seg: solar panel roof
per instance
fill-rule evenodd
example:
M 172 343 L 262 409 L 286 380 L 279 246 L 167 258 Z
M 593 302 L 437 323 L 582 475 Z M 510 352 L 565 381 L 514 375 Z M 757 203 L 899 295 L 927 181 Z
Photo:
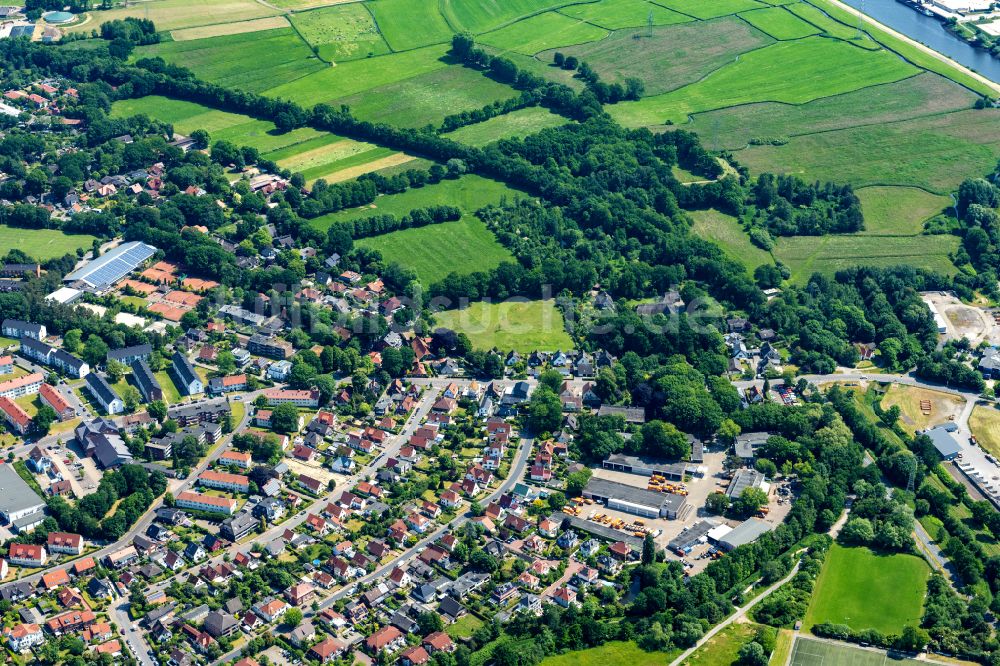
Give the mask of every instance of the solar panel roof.
M 133 241 L 120 246 L 66 276 L 63 281 L 73 282 L 81 281 L 98 290 L 104 289 L 113 285 L 123 278 L 156 253 L 156 248 L 138 241 Z

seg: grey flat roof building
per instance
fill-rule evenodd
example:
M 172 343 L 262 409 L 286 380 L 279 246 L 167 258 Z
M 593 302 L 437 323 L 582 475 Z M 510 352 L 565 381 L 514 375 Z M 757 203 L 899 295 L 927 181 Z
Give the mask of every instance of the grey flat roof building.
M 126 364 L 131 364 L 138 360 L 143 360 L 148 359 L 152 352 L 152 346 L 148 344 L 143 344 L 111 350 L 107 354 L 107 360 L 114 360 L 122 362 Z
M 770 436 L 768 432 L 753 432 L 737 435 L 734 446 L 735 455 L 741 458 L 748 459 L 752 459 L 755 455 L 755 449 L 765 443 Z
M 755 541 L 766 532 L 771 531 L 775 526 L 762 520 L 754 518 L 750 518 L 736 527 L 719 540 L 719 545 L 728 550 L 734 549 L 738 547 Z
M 670 480 L 683 481 L 687 466 L 683 463 L 671 463 L 622 454 L 615 454 L 608 457 L 601 465 L 606 469 L 630 473 L 638 475 L 649 476 L 655 474 L 663 476 Z
M 672 540 L 668 544 L 668 549 L 683 556 L 689 553 L 693 547 L 707 539 L 707 535 L 713 528 L 717 526 L 716 522 L 709 520 L 703 520 L 690 527 L 686 528 Z
M 759 487 L 765 479 L 764 475 L 760 472 L 754 469 L 742 469 L 737 471 L 734 477 L 726 491 L 726 495 L 734 499 L 740 497 L 745 489 L 751 487 Z
M 0 516 L 7 522 L 16 521 L 24 517 L 44 510 L 46 504 L 17 473 L 11 464 L 0 463 Z
M 679 495 L 651 491 L 596 477 L 590 480 L 583 492 L 584 497 L 591 498 L 605 503 L 608 508 L 646 517 L 675 518 L 686 502 L 685 498 Z
M 944 460 L 950 460 L 955 458 L 961 451 L 961 445 L 952 433 L 957 431 L 957 427 L 953 422 L 923 431 L 931 440 L 935 448 Z
M 568 520 L 573 529 L 611 542 L 622 541 L 628 544 L 635 550 L 641 550 L 643 541 L 630 533 L 625 533 L 602 524 L 557 512 L 549 516 L 549 520 L 557 524 L 561 524 L 563 520 Z

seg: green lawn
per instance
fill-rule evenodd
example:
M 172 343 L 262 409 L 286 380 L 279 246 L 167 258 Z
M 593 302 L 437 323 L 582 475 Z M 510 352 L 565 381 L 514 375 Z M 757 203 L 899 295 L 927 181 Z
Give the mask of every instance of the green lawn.
M 845 624 L 858 631 L 871 628 L 886 634 L 899 634 L 906 625 L 919 625 L 926 585 L 930 570 L 924 560 L 916 556 L 903 554 L 881 555 L 866 548 L 847 548 L 833 543 L 826 558 L 823 569 L 817 580 L 810 605 L 802 625 L 806 629 L 823 622 Z
M 609 107 L 612 116 L 626 126 L 657 125 L 667 121 L 682 122 L 692 113 L 756 102 L 773 101 L 800 104 L 822 97 L 844 93 L 874 85 L 900 80 L 916 74 L 920 71 L 887 51 L 871 52 L 856 48 L 846 43 L 816 36 L 795 41 L 781 42 L 742 55 L 739 61 L 722 67 L 701 80 L 678 90 L 633 102 L 626 102 Z
M 743 229 L 736 218 L 716 210 L 706 210 L 692 211 L 688 213 L 694 221 L 692 232 L 696 235 L 706 240 L 710 240 L 720 246 L 727 255 L 744 264 L 751 273 L 757 266 L 774 263 L 770 253 L 752 244 L 747 233 Z
M 455 29 L 460 32 L 482 33 L 513 22 L 518 19 L 538 14 L 546 10 L 570 4 L 574 0 L 442 0 L 441 7 L 444 14 Z
M 587 21 L 604 28 L 612 30 L 634 27 L 646 27 L 651 13 L 654 25 L 670 25 L 690 21 L 690 17 L 645 0 L 600 0 L 597 2 L 571 5 L 558 10 L 562 14 Z
M 950 197 L 932 194 L 920 189 L 908 187 L 888 187 L 874 186 L 858 189 L 856 193 L 860 200 L 865 221 L 865 229 L 860 235 L 892 236 L 897 235 L 918 235 L 923 229 L 923 223 L 953 203 Z
M 739 16 L 755 27 L 779 40 L 789 40 L 798 39 L 819 33 L 820 29 L 813 25 L 790 13 L 782 7 L 772 7 L 743 13 Z
M 554 113 L 543 107 L 528 107 L 481 122 L 463 127 L 442 135 L 468 145 L 479 147 L 503 138 L 522 137 L 536 133 L 547 128 L 560 126 L 569 122 L 566 118 Z
M 586 62 L 607 82 L 623 82 L 626 77 L 637 77 L 645 83 L 645 95 L 657 95 L 695 82 L 736 59 L 739 54 L 749 52 L 772 43 L 772 39 L 736 17 L 726 17 L 707 21 L 655 27 L 650 37 L 643 31 L 639 39 L 635 38 L 636 30 L 618 30 L 603 40 L 558 49 L 566 55 L 573 55 Z M 537 57 L 544 62 L 551 63 L 553 52 L 548 50 Z
M 663 652 L 645 652 L 632 642 L 612 641 L 598 647 L 579 651 L 569 652 L 556 656 L 548 657 L 541 662 L 541 666 L 663 666 L 670 663 L 677 655 L 679 651 Z
M 359 3 L 349 3 L 292 14 L 292 23 L 301 35 L 310 45 L 317 47 L 322 58 L 336 62 L 385 54 L 389 52 L 389 47 L 383 38 L 372 15 L 364 5 Z
M 336 105 L 348 105 L 357 118 L 374 122 L 386 122 L 405 127 L 420 127 L 430 123 L 437 125 L 448 115 L 463 111 L 478 109 L 495 101 L 502 101 L 515 96 L 516 92 L 510 87 L 495 81 L 474 70 L 456 64 L 448 67 L 418 75 L 336 100 Z
M 527 55 L 532 55 L 546 49 L 555 48 L 595 41 L 608 36 L 609 32 L 590 23 L 555 12 L 546 12 L 479 36 L 477 41 L 504 50 L 508 50 Z
M 471 637 L 476 630 L 484 625 L 483 621 L 470 613 L 447 626 L 446 630 L 449 636 L 456 639 Z
M 425 0 L 374 0 L 365 4 L 372 13 L 382 34 L 393 50 L 402 51 L 428 45 L 449 42 L 453 32 L 438 9 L 438 3 Z
M 198 77 L 223 86 L 257 92 L 261 92 L 274 85 L 275 81 L 290 81 L 329 67 L 314 56 L 308 47 L 291 28 L 286 28 L 182 41 L 171 41 L 136 48 L 135 58 L 160 56 L 167 61 L 191 69 Z
M 708 19 L 764 7 L 767 6 L 752 0 L 713 0 L 709 3 L 702 0 L 657 0 L 657 3 L 674 10 L 700 19 Z
M 438 326 L 466 333 L 476 349 L 496 348 L 503 351 L 514 350 L 520 353 L 529 353 L 534 350 L 556 350 L 573 348 L 573 342 L 565 330 L 562 315 L 552 300 L 542 301 L 517 301 L 496 303 L 476 302 L 461 310 L 445 310 L 435 315 Z
M 169 404 L 173 404 L 181 402 L 182 398 L 171 377 L 169 371 L 165 371 L 156 372 L 155 376 L 159 382 L 163 391 L 165 401 Z
M 448 47 L 440 45 L 423 48 L 371 58 L 344 62 L 335 67 L 329 67 L 293 81 L 281 83 L 265 92 L 268 96 L 288 99 L 306 106 L 327 103 L 374 88 L 403 80 L 446 67 L 448 63 L 444 57 Z M 376 0 L 377 5 L 388 0 Z M 384 27 L 380 24 L 383 34 L 387 34 Z
M 0 225 L 0 256 L 6 255 L 10 250 L 15 249 L 21 250 L 40 262 L 63 256 L 67 253 L 74 254 L 78 248 L 89 249 L 96 237 L 82 234 L 66 234 L 58 230 L 50 229 L 27 229 L 10 227 L 5 225 Z
M 876 240 L 862 235 L 828 235 L 819 237 L 804 236 L 784 237 L 777 240 L 773 255 L 791 269 L 793 283 L 804 284 L 815 271 L 830 277 L 839 270 L 861 265 L 883 267 L 905 264 L 953 275 L 957 270 L 948 257 L 948 253 L 955 251 L 960 243 L 957 237 L 948 235 L 883 237 Z
M 696 650 L 685 662 L 685 666 L 729 666 L 737 662 L 738 653 L 741 647 L 752 639 L 758 625 L 747 623 L 733 623 L 721 631 L 701 647 Z

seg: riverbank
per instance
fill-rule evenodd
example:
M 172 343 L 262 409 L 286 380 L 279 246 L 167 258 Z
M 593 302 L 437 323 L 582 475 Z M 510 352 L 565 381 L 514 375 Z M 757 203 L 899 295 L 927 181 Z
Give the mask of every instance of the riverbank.
M 991 96 L 1000 96 L 1000 84 L 966 67 L 947 56 L 863 13 L 861 18 L 868 24 L 876 28 L 887 36 L 902 42 L 906 45 L 946 65 L 961 76 L 953 76 L 949 77 L 981 94 L 987 94 Z M 816 3 L 819 7 L 826 3 L 853 16 L 858 14 L 858 10 L 839 0 L 820 0 Z M 905 53 L 900 53 L 904 58 L 909 56 Z M 874 33 L 873 37 L 879 39 L 879 35 Z M 948 77 L 946 72 L 937 71 Z M 892 48 L 892 44 L 887 44 L 888 48 Z M 976 85 L 969 85 L 972 81 Z

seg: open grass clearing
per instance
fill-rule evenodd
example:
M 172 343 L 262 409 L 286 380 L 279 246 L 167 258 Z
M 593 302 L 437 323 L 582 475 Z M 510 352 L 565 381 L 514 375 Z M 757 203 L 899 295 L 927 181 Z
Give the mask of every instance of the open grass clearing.
M 429 45 L 450 42 L 453 31 L 439 11 L 438 3 L 425 0 L 374 0 L 366 3 L 366 7 L 371 11 L 382 34 L 392 49 L 396 51 L 407 50 Z
M 579 651 L 568 652 L 561 655 L 547 657 L 541 662 L 541 666 L 662 666 L 670 663 L 680 652 L 676 650 L 669 652 L 647 652 L 638 647 L 634 642 L 612 641 L 601 646 Z
M 232 23 L 212 25 L 175 30 L 170 33 L 171 39 L 176 42 L 256 32 L 274 29 L 288 28 L 289 24 L 286 18 L 282 16 L 274 16 Z
M 40 262 L 70 254 L 74 254 L 78 248 L 90 249 L 96 237 L 83 234 L 67 234 L 55 229 L 25 229 L 0 225 L 0 256 L 6 255 L 11 249 L 19 249 Z
M 817 579 L 811 601 L 803 623 L 804 630 L 823 622 L 845 624 L 856 631 L 875 629 L 885 634 L 899 634 L 906 625 L 919 626 L 930 568 L 922 558 L 907 554 L 879 554 L 867 548 L 846 548 L 835 543 L 830 548 L 820 575 Z
M 865 230 L 857 234 L 871 236 L 916 235 L 922 233 L 924 222 L 952 205 L 950 197 L 932 194 L 921 189 L 909 187 L 873 186 L 859 189 L 855 192 L 860 200 L 865 221 Z
M 512 23 L 518 19 L 535 15 L 560 6 L 572 4 L 574 0 L 444 0 L 441 4 L 442 11 L 454 28 L 459 32 L 466 31 L 476 34 L 488 31 L 504 25 Z
M 651 37 L 644 32 L 637 40 L 634 30 L 618 30 L 603 40 L 558 49 L 566 55 L 573 55 L 586 62 L 608 83 L 623 82 L 626 77 L 636 77 L 644 82 L 647 96 L 660 94 L 695 82 L 723 66 L 734 61 L 739 54 L 749 52 L 773 43 L 772 39 L 736 17 L 726 17 L 709 21 L 654 27 Z M 537 56 L 542 62 L 551 63 L 553 52 L 547 51 Z
M 738 220 L 731 216 L 713 209 L 705 210 L 691 211 L 687 214 L 695 221 L 691 231 L 697 236 L 713 242 L 717 245 L 731 258 L 745 265 L 750 273 L 758 266 L 765 264 L 774 264 L 770 253 L 752 244 L 747 233 L 743 229 Z
M 975 406 L 969 420 L 969 427 L 981 447 L 988 452 L 995 456 L 1000 456 L 1000 410 L 985 404 Z
M 897 404 L 901 411 L 900 421 L 903 428 L 911 434 L 919 430 L 946 423 L 959 415 L 965 403 L 961 398 L 943 392 L 927 389 L 921 387 L 892 384 L 881 400 L 883 410 Z M 929 410 L 922 411 L 921 403 L 931 406 Z
M 487 350 L 494 348 L 504 351 L 513 350 L 523 354 L 536 350 L 556 350 L 573 348 L 573 341 L 565 330 L 562 314 L 555 305 L 554 300 L 523 301 L 513 299 L 498 303 L 482 301 L 469 304 L 466 308 L 441 311 L 435 315 L 438 326 L 466 333 L 475 348 Z
M 754 138 L 787 137 L 865 125 L 874 125 L 968 109 L 972 106 L 975 96 L 966 89 L 934 73 L 924 73 L 903 80 L 830 97 L 821 98 L 802 105 L 775 103 L 759 103 L 695 114 L 690 122 L 679 127 L 697 132 L 706 147 L 715 150 L 736 150 L 744 147 Z
M 324 59 L 337 62 L 385 54 L 389 52 L 389 47 L 383 38 L 371 13 L 361 3 L 349 3 L 293 14 L 292 21 L 299 33 L 310 45 L 318 48 L 319 55 Z
M 651 14 L 653 25 L 669 25 L 691 21 L 690 17 L 645 0 L 600 0 L 596 2 L 570 5 L 559 10 L 560 13 L 579 19 L 588 21 L 598 26 L 611 30 L 640 27 L 645 28 Z
M 404 127 L 419 127 L 429 124 L 437 125 L 448 115 L 462 111 L 478 109 L 495 101 L 505 100 L 516 96 L 514 89 L 491 79 L 474 70 L 458 65 L 418 75 L 337 100 L 337 105 L 346 104 L 357 118 L 374 122 L 385 122 Z
M 773 255 L 790 268 L 792 282 L 803 285 L 814 272 L 831 277 L 838 271 L 857 266 L 889 267 L 904 264 L 952 275 L 957 270 L 947 255 L 957 249 L 959 239 L 954 236 L 939 235 L 907 237 L 884 237 L 877 240 L 859 235 L 829 235 L 817 237 L 807 236 L 783 237 L 777 240 Z
M 657 3 L 674 10 L 703 20 L 761 8 L 767 6 L 754 0 L 713 0 L 709 3 L 702 0 L 657 0 Z
M 771 7 L 742 13 L 738 16 L 777 40 L 789 40 L 798 39 L 819 33 L 820 29 L 792 14 L 782 7 Z
M 738 61 L 718 69 L 701 80 L 674 91 L 633 102 L 626 102 L 610 107 L 610 113 L 620 122 L 629 127 L 662 124 L 668 120 L 678 123 L 685 121 L 689 114 L 744 104 L 769 101 L 802 104 L 818 98 L 844 93 L 874 85 L 900 80 L 916 74 L 920 71 L 887 51 L 869 52 L 842 42 L 815 36 L 795 41 L 781 42 L 742 55 Z
M 790 629 L 778 629 L 776 638 L 774 651 L 772 652 L 769 663 L 774 666 L 786 666 L 794 643 L 795 635 Z
M 102 23 L 127 17 L 148 18 L 154 22 L 158 30 L 165 31 L 215 24 L 224 24 L 277 15 L 280 11 L 252 0 L 214 0 L 208 3 L 197 0 L 149 0 L 142 2 L 137 2 L 127 7 L 87 12 L 91 19 L 87 22 L 77 24 L 68 28 L 68 32 L 87 31 L 99 27 Z
M 891 658 L 883 651 L 870 648 L 864 648 L 841 643 L 836 643 L 798 636 L 795 641 L 790 660 L 789 666 L 907 666 L 925 663 L 917 660 L 901 658 Z
M 169 62 L 191 69 L 199 78 L 227 87 L 256 92 L 260 92 L 273 85 L 274 80 L 293 80 L 328 67 L 325 63 L 314 57 L 309 48 L 289 26 L 283 28 L 185 41 L 168 42 L 136 48 L 135 58 L 158 56 Z
M 479 36 L 478 41 L 503 50 L 508 50 L 527 55 L 532 55 L 546 49 L 562 47 L 596 41 L 609 36 L 609 32 L 590 23 L 555 12 L 546 12 Z
M 493 234 L 479 218 L 468 212 L 458 220 L 404 230 L 357 240 L 355 245 L 378 250 L 386 262 L 399 264 L 413 269 L 423 285 L 429 286 L 443 279 L 451 273 L 466 274 L 493 269 L 504 261 L 516 262 L 509 250 L 498 243 Z
M 488 119 L 488 120 L 463 127 L 443 135 L 443 136 L 468 145 L 480 147 L 500 139 L 515 137 L 519 138 L 536 133 L 544 129 L 563 125 L 569 122 L 566 118 L 554 113 L 543 107 L 529 107 Z
M 779 146 L 751 146 L 737 153 L 738 161 L 755 172 L 791 173 L 804 178 L 848 182 L 857 187 L 868 185 L 894 185 L 915 186 L 944 195 L 955 189 L 968 175 L 988 173 L 996 164 L 996 146 L 1000 144 L 1000 109 L 970 110 L 879 125 L 851 128 L 790 138 L 787 144 Z
M 268 96 L 288 99 L 307 106 L 323 103 L 331 103 L 335 100 L 447 67 L 449 62 L 444 58 L 447 47 L 439 45 L 376 57 L 344 62 L 269 89 L 265 92 Z
M 750 623 L 741 623 L 737 622 L 729 625 L 723 629 L 695 651 L 685 662 L 685 666 L 729 666 L 737 662 L 739 649 L 751 640 L 758 625 Z

